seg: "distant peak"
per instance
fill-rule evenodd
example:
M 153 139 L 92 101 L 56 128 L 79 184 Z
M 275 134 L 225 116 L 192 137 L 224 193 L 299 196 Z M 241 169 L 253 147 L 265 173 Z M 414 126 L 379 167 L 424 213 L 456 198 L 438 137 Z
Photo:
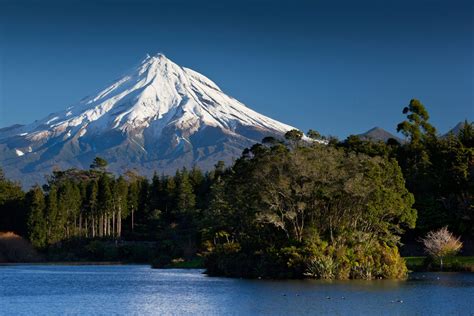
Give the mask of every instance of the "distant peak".
M 139 73 L 143 73 L 149 71 L 153 69 L 155 70 L 160 69 L 165 72 L 169 71 L 169 67 L 173 68 L 177 65 L 169 59 L 163 54 L 162 53 L 158 53 L 153 55 L 147 54 L 145 58 L 141 63 L 139 66 Z
M 159 52 L 160 53 L 152 54 L 153 55 L 147 54 L 147 58 L 145 59 L 167 59 L 165 55 L 163 53 Z
M 147 53 L 142 63 L 144 63 L 148 62 L 152 60 L 168 60 L 168 58 L 162 53 L 151 54 Z
M 385 142 L 390 138 L 396 139 L 397 141 L 401 141 L 400 139 L 391 133 L 382 128 L 378 126 L 372 128 L 366 132 L 358 135 L 360 137 L 363 139 L 372 140 L 381 140 Z

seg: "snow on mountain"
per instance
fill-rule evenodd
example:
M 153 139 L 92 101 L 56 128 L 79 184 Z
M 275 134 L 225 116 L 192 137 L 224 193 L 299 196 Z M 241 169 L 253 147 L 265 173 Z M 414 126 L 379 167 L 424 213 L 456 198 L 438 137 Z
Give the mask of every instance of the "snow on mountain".
M 18 125 L 0 130 L 0 163 L 7 173 L 15 178 L 23 179 L 25 175 L 32 175 L 34 180 L 41 182 L 41 177 L 56 167 L 63 168 L 75 167 L 86 168 L 94 156 L 99 155 L 110 161 L 112 171 L 120 172 L 134 168 L 145 174 L 155 171 L 170 173 L 181 167 L 199 166 L 207 170 L 219 160 L 230 161 L 240 155 L 241 150 L 269 135 L 280 135 L 293 128 L 254 111 L 235 99 L 227 95 L 210 79 L 190 69 L 179 66 L 161 54 L 148 56 L 134 69 L 108 87 L 61 112 L 51 114 L 45 118 L 24 126 Z
M 85 134 L 87 129 L 96 133 L 111 129 L 119 130 L 125 132 L 152 127 L 155 135 L 159 135 L 162 128 L 170 123 L 185 129 L 193 128 L 197 129 L 202 126 L 212 126 L 221 128 L 232 132 L 238 124 L 257 127 L 282 132 L 286 131 L 292 127 L 264 116 L 248 108 L 238 101 L 228 96 L 213 82 L 204 76 L 190 69 L 181 67 L 161 54 L 152 57 L 148 55 L 136 69 L 94 96 L 86 99 L 62 112 L 51 114 L 46 118 L 23 128 L 27 138 L 36 140 L 64 133 Z

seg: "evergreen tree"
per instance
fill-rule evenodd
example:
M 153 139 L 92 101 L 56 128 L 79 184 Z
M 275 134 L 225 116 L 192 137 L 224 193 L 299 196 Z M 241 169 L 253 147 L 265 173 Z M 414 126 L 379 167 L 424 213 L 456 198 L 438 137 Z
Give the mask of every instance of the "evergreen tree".
M 458 137 L 463 146 L 467 148 L 474 148 L 474 123 L 471 123 L 466 120 L 465 120 L 460 130 L 459 129 Z
M 100 157 L 95 157 L 91 165 L 90 166 L 91 169 L 102 172 L 105 172 L 108 162 L 104 159 Z
M 193 187 L 190 180 L 188 171 L 184 168 L 177 178 L 177 190 L 176 202 L 177 212 L 182 213 L 186 213 L 194 210 L 195 206 L 195 201 L 196 197 L 193 191 Z
M 114 217 L 113 219 L 114 225 L 113 233 L 114 231 L 114 236 L 120 238 L 122 233 L 122 219 L 126 218 L 129 214 L 128 209 L 128 205 L 127 201 L 128 195 L 128 185 L 126 181 L 123 177 L 119 177 L 115 183 L 113 195 L 114 199 Z
M 29 212 L 27 225 L 29 233 L 29 239 L 34 246 L 40 248 L 45 247 L 47 243 L 47 225 L 45 213 L 45 204 L 44 195 L 42 190 L 39 186 L 35 186 L 30 190 L 26 196 L 26 203 L 27 203 Z
M 161 206 L 163 192 L 161 180 L 157 173 L 155 172 L 152 178 L 151 185 L 150 183 L 149 202 L 149 206 L 151 211 L 160 210 L 162 205 Z
M 130 213 L 130 231 L 133 233 L 135 229 L 135 221 L 136 213 L 138 209 L 139 205 L 140 193 L 139 183 L 138 180 L 134 179 L 129 183 L 128 192 L 128 206 Z
M 88 235 L 93 238 L 97 236 L 98 232 L 99 214 L 99 206 L 98 195 L 99 189 L 97 180 L 93 180 L 89 182 L 87 189 L 87 215 L 88 227 L 90 224 L 90 229 Z
M 411 144 L 418 145 L 420 142 L 432 139 L 436 136 L 436 129 L 428 122 L 429 118 L 428 112 L 424 106 L 420 101 L 416 99 L 412 99 L 407 107 L 403 108 L 403 114 L 407 114 L 407 120 L 404 121 L 398 124 L 397 128 L 397 132 L 402 132 L 405 136 L 409 138 Z
M 25 236 L 27 235 L 27 222 L 28 212 L 24 204 L 24 199 L 25 195 L 19 184 L 6 179 L 1 168 L 0 169 L 0 231 L 12 231 L 18 234 Z
M 321 134 L 318 132 L 314 130 L 310 129 L 308 132 L 308 137 L 314 140 L 321 140 L 322 138 Z
M 60 217 L 58 205 L 58 191 L 56 185 L 49 186 L 49 191 L 46 200 L 46 204 L 48 235 L 48 244 L 54 244 L 62 239 L 62 231 L 60 228 Z
M 299 146 L 301 142 L 301 140 L 303 136 L 303 132 L 302 132 L 298 130 L 294 129 L 285 133 L 284 137 L 289 143 L 292 148 Z
M 98 208 L 100 216 L 99 219 L 99 227 L 98 232 L 100 237 L 106 236 L 110 236 L 110 220 L 113 208 L 113 198 L 111 190 L 111 181 L 108 175 L 102 174 L 99 180 L 98 185 Z
M 175 178 L 171 177 L 166 177 L 164 184 L 165 188 L 165 206 L 164 204 L 165 209 L 162 211 L 166 214 L 171 214 L 174 212 L 175 208 L 176 205 L 175 200 L 177 193 L 176 183 Z

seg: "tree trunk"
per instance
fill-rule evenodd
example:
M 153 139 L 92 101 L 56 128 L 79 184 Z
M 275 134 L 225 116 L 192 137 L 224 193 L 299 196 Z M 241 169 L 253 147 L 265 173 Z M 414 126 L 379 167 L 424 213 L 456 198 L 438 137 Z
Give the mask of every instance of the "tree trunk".
M 92 238 L 95 238 L 95 216 L 92 216 Z
M 132 208 L 131 225 L 132 233 L 134 230 L 134 208 Z
M 83 236 L 82 225 L 82 213 L 80 213 L 79 216 L 79 236 L 83 237 L 81 236 Z
M 108 236 L 108 214 L 105 214 L 104 217 L 104 236 Z
M 103 237 L 104 233 L 104 216 L 102 213 L 99 220 L 99 237 Z
M 89 236 L 88 223 L 88 219 L 86 216 L 85 221 L 85 237 L 88 238 Z
M 117 222 L 118 220 L 117 227 L 117 233 L 119 239 L 121 236 L 121 227 L 122 223 L 121 218 L 121 207 L 119 207 L 118 217 Z
M 116 221 L 115 216 L 115 209 L 112 214 L 112 235 L 115 239 L 116 235 L 116 224 L 115 219 Z

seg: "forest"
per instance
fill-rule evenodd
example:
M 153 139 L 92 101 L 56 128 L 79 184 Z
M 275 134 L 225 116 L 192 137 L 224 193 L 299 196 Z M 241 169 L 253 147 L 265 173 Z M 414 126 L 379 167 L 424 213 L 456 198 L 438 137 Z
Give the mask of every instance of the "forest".
M 0 171 L 0 231 L 9 231 L 26 237 L 46 260 L 57 261 L 103 260 L 133 262 L 150 262 L 156 267 L 167 267 L 174 263 L 202 261 L 208 274 L 252 278 L 313 278 L 342 279 L 403 278 L 408 271 L 398 249 L 404 244 L 415 244 L 426 232 L 446 226 L 467 242 L 474 240 L 474 125 L 466 121 L 458 133 L 441 137 L 430 123 L 428 112 L 420 101 L 413 99 L 402 111 L 406 118 L 396 127 L 405 137 L 403 143 L 391 138 L 386 142 L 362 139 L 354 134 L 341 141 L 333 137 L 325 137 L 311 129 L 306 135 L 296 130 L 289 131 L 283 138 L 268 137 L 244 151 L 231 167 L 219 162 L 212 171 L 203 172 L 197 168 L 179 170 L 172 176 L 155 173 L 151 180 L 130 170 L 118 176 L 107 171 L 107 161 L 97 156 L 88 170 L 71 169 L 54 171 L 43 186 L 37 185 L 25 192 L 20 184 L 7 179 Z

